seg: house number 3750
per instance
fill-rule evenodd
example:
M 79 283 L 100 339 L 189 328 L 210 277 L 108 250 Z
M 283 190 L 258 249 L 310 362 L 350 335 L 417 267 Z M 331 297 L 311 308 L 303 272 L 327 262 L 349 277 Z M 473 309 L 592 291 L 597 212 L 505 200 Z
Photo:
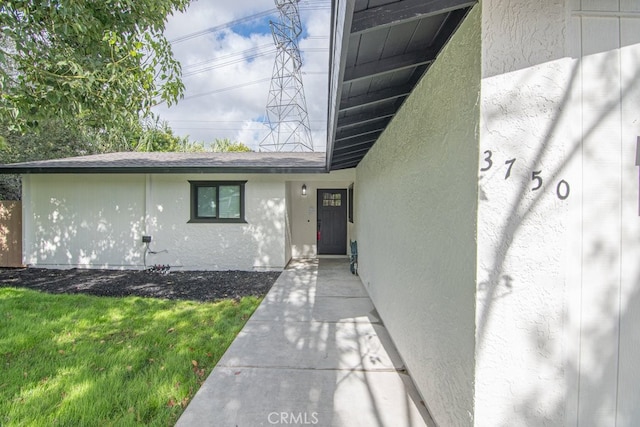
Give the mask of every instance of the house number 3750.
M 540 170 L 531 172 L 531 191 L 539 191 L 543 186 L 544 182 L 542 169 Z M 563 179 L 558 182 L 556 186 L 556 195 L 560 200 L 564 200 L 568 198 L 570 193 L 570 186 L 568 182 Z M 494 165 L 493 154 L 491 150 L 484 151 L 483 166 L 479 171 L 483 172 L 489 171 Z M 504 180 L 510 179 L 512 169 L 517 161 L 517 158 L 507 159 L 504 163 L 506 168 Z

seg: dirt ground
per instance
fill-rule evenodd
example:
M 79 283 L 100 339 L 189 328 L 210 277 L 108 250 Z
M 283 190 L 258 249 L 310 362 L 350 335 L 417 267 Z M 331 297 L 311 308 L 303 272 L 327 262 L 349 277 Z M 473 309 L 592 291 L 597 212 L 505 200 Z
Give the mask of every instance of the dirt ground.
M 75 269 L 62 270 L 31 268 L 16 269 L 0 268 L 0 287 L 21 287 L 51 293 L 78 293 L 111 297 L 134 296 L 203 301 L 212 301 L 228 298 L 240 298 L 244 296 L 265 296 L 281 272 L 212 271 L 171 271 L 166 274 L 156 272 L 138 271 L 93 270 Z

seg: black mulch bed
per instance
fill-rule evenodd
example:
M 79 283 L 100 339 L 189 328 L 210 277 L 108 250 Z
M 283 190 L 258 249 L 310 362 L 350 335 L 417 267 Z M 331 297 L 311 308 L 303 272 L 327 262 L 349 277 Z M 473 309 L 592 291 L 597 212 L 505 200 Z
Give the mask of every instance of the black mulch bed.
M 171 271 L 167 274 L 143 271 L 90 270 L 80 269 L 59 270 L 34 268 L 12 269 L 0 268 L 0 287 L 13 287 L 26 288 L 51 293 L 84 294 L 115 297 L 134 296 L 203 301 L 212 301 L 229 298 L 237 299 L 246 296 L 265 296 L 281 272 L 212 271 Z

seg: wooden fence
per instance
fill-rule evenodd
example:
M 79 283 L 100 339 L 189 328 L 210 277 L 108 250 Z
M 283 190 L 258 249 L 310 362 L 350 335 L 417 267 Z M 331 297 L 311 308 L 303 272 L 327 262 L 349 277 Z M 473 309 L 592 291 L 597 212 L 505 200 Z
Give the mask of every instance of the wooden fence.
M 0 267 L 18 267 L 22 266 L 22 206 L 20 201 L 0 201 Z

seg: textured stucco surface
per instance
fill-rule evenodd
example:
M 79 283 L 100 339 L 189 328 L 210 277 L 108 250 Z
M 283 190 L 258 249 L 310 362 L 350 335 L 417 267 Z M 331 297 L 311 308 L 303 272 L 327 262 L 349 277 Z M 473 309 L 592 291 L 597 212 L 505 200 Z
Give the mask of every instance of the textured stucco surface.
M 176 268 L 224 270 L 282 269 L 292 256 L 315 256 L 315 188 L 347 188 L 355 173 L 351 170 L 331 174 L 289 175 L 272 174 L 260 175 L 208 174 L 92 175 L 27 175 L 24 181 L 24 260 L 29 265 L 45 267 L 76 267 L 137 268 L 143 265 L 144 246 L 141 242 L 141 235 L 152 235 L 151 250 L 159 253 L 147 255 L 146 264 L 169 264 Z M 245 188 L 245 223 L 208 224 L 188 223 L 190 215 L 190 180 L 247 180 Z M 309 188 L 309 196 L 303 200 L 298 192 L 305 181 Z
M 155 249 L 169 249 L 173 263 L 184 266 L 188 269 L 197 269 L 204 268 L 224 270 L 231 269 L 241 269 L 282 268 L 286 265 L 285 254 L 286 219 L 285 183 L 276 177 L 246 176 L 247 182 L 245 186 L 245 214 L 246 224 L 198 224 L 186 223 L 189 216 L 189 179 L 208 180 L 214 178 L 218 180 L 238 180 L 239 176 L 186 176 L 152 175 L 149 209 L 148 230 L 151 235 L 157 236 Z
M 637 398 L 638 368 L 637 334 L 631 334 L 633 321 L 637 326 L 639 285 L 638 254 L 638 180 L 634 159 L 640 109 L 638 102 L 638 18 L 615 16 L 619 12 L 638 9 L 640 2 L 597 0 L 570 1 L 483 0 L 482 41 L 483 66 L 478 207 L 478 277 L 475 410 L 476 426 L 581 425 L 634 425 L 638 423 Z M 583 14 L 572 9 L 589 11 Z
M 482 124 L 480 142 L 478 222 L 478 286 L 475 408 L 477 426 L 558 425 L 564 418 L 565 373 L 564 368 L 563 328 L 566 292 L 566 229 L 571 200 L 561 200 L 556 196 L 558 182 L 563 179 L 576 189 L 578 183 L 566 169 L 565 159 L 572 140 L 572 113 L 561 110 L 571 103 L 572 84 L 576 84 L 574 61 L 565 57 L 565 6 L 563 0 L 545 0 L 537 2 L 522 0 L 484 0 L 482 33 L 483 71 L 481 106 Z
M 475 237 L 477 190 L 478 139 L 480 66 L 480 12 L 476 7 L 405 103 L 391 124 L 357 168 L 355 232 L 358 242 L 360 276 L 403 358 L 435 421 L 443 426 L 473 425 L 473 397 L 475 285 L 476 260 Z
M 83 176 L 81 180 L 76 176 L 46 176 L 28 175 L 23 178 L 23 201 L 25 208 L 23 212 L 23 244 L 24 260 L 27 265 L 42 266 L 86 266 L 96 263 L 102 266 L 120 266 L 141 263 L 142 247 L 139 242 L 144 229 L 145 207 L 145 176 L 115 176 L 108 180 L 100 176 Z

